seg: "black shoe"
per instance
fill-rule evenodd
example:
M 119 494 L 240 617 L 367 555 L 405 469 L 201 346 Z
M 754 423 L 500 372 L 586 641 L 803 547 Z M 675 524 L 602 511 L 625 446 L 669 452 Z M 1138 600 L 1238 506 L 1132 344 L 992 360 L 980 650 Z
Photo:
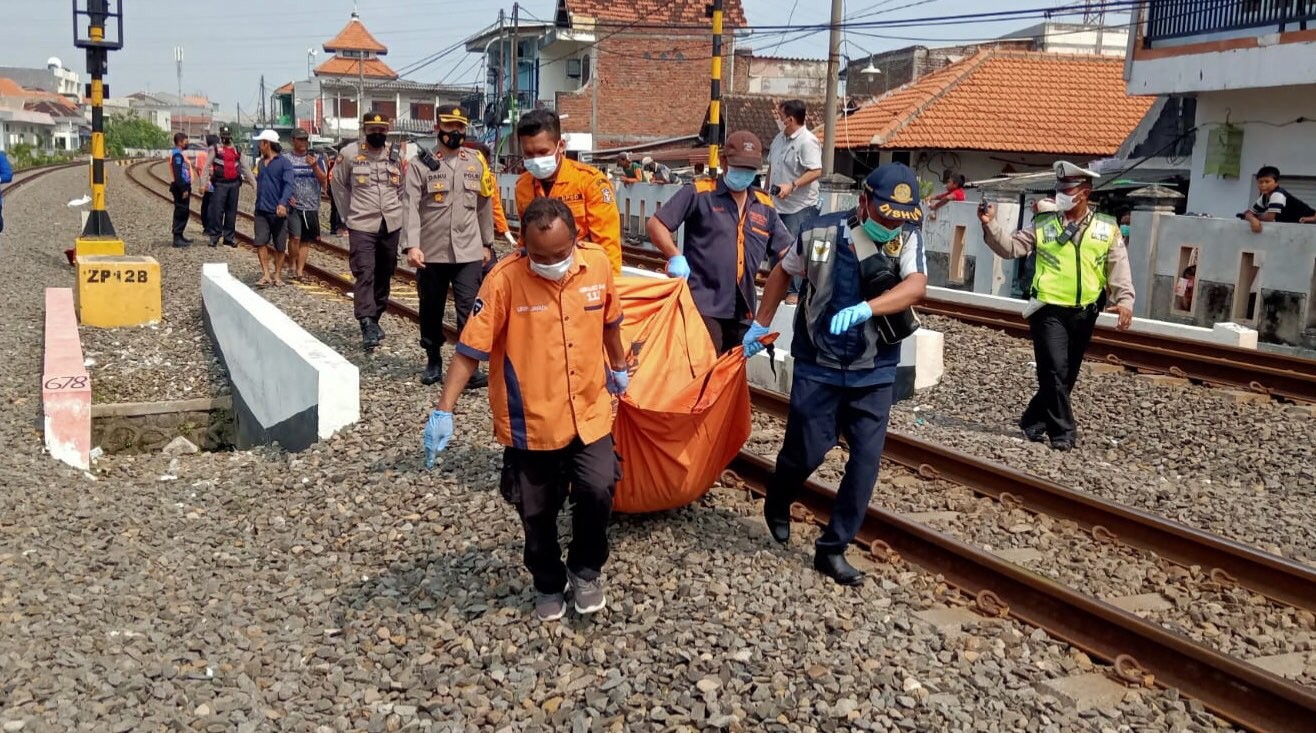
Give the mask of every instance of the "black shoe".
M 386 333 L 379 324 L 379 320 L 382 315 L 382 313 L 373 319 L 371 319 L 377 340 L 382 342 L 386 337 Z
M 465 388 L 471 390 L 484 388 L 488 386 L 488 378 L 486 374 L 480 371 L 476 371 L 472 375 Z
M 843 553 L 817 553 L 814 559 L 814 569 L 831 578 L 840 585 L 847 586 L 856 586 L 863 583 L 865 574 L 849 564 Z
M 421 380 L 422 384 L 427 386 L 442 382 L 443 380 L 443 369 L 441 357 L 431 357 L 428 361 Z
M 785 517 L 778 517 L 769 512 L 765 501 L 764 514 L 765 522 L 773 539 L 777 542 L 783 545 L 789 543 L 791 532 L 791 526 L 789 515 Z
M 1033 428 L 1029 429 L 1023 429 L 1024 436 L 1028 441 L 1037 443 L 1044 442 L 1046 438 L 1045 428 Z
M 190 240 L 185 239 L 180 236 L 175 236 L 173 239 L 172 246 L 175 248 L 185 248 L 190 246 Z
M 1058 451 L 1070 451 L 1075 447 L 1075 443 L 1073 439 L 1065 438 L 1059 439 L 1052 439 L 1050 443 L 1050 449 Z
M 209 241 L 209 247 L 217 247 L 219 242 L 219 237 L 211 237 Z
M 362 334 L 362 344 L 364 349 L 368 351 L 372 350 L 380 345 L 376 331 L 377 327 L 373 320 L 369 318 L 362 318 L 360 323 Z
M 190 244 L 194 243 L 194 240 L 190 239 L 183 235 L 182 240 L 187 243 Z
M 230 247 L 237 248 L 238 246 L 237 242 L 233 240 L 225 240 L 224 244 Z

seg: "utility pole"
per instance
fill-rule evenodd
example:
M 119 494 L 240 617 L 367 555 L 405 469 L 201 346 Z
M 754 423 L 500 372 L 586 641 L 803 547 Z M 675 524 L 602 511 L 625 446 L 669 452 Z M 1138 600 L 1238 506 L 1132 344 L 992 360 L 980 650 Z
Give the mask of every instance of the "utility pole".
M 829 52 L 827 70 L 828 74 L 824 116 L 825 120 L 825 131 L 822 162 L 823 168 L 822 173 L 824 177 L 834 173 L 837 118 L 837 100 L 840 66 L 841 31 L 843 0 L 832 0 L 831 9 L 831 21 L 829 39 Z
M 723 141 L 721 115 L 722 44 L 723 40 L 724 0 L 713 0 L 711 7 L 712 25 L 712 57 L 709 116 L 709 154 L 708 165 L 709 173 L 714 179 L 718 175 L 720 146 Z
M 491 149 L 493 160 L 489 161 L 491 165 L 495 165 L 500 156 L 500 142 L 502 126 L 503 90 L 503 74 L 502 69 L 507 59 L 504 48 L 505 34 L 504 30 L 505 12 L 500 7 L 498 19 L 498 52 L 499 62 L 495 71 L 493 101 L 493 110 L 495 114 L 493 142 Z M 485 118 L 489 119 L 487 104 Z
M 184 102 L 182 88 L 182 81 L 184 53 L 182 46 L 176 46 L 174 52 L 176 64 L 177 86 L 178 103 L 180 116 L 183 111 Z M 190 136 L 191 132 L 190 128 L 182 130 Z
M 258 124 L 264 127 L 269 127 L 268 121 L 266 103 L 266 87 L 263 73 L 260 78 L 260 96 Z
M 512 14 L 512 23 L 510 61 L 511 68 L 509 118 L 513 131 L 509 136 L 509 145 L 513 155 L 520 155 L 519 140 L 513 132 L 519 116 L 519 100 L 518 96 L 519 74 L 519 3 L 514 3 Z

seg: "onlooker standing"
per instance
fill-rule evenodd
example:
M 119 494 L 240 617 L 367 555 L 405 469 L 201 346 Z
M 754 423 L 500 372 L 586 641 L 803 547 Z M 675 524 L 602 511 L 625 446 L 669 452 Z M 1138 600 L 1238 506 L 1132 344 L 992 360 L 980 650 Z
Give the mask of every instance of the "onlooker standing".
M 203 233 L 208 238 L 218 236 L 212 220 L 213 183 L 210 179 L 210 155 L 215 146 L 219 145 L 221 139 L 216 135 L 208 133 L 205 137 L 205 148 L 196 152 L 195 165 L 194 192 L 201 195 L 201 209 Z
M 1038 388 L 1018 423 L 1028 441 L 1041 442 L 1049 437 L 1051 449 L 1066 451 L 1074 448 L 1079 437 L 1070 398 L 1101 309 L 1109 296 L 1114 302 L 1106 311 L 1118 313 L 1117 329 L 1130 328 L 1135 295 L 1125 243 L 1114 218 L 1092 209 L 1089 200 L 1097 173 L 1062 160 L 1053 164 L 1056 180 L 1055 211 L 1035 214 L 1031 227 L 1010 234 L 995 218 L 995 204 L 979 210 L 985 242 L 1000 258 L 1013 259 L 1036 253 L 1029 305 L 1024 312 L 1029 321 L 1034 347 Z
M 721 167 L 725 171 L 720 181 L 702 180 L 683 186 L 647 221 L 649 240 L 668 258 L 667 275 L 687 278 L 695 302 L 719 355 L 739 345 L 757 306 L 755 277 L 767 252 L 780 256 L 794 242 L 765 191 L 751 186 L 763 161 L 761 141 L 750 131 L 731 132 L 721 152 Z M 685 227 L 684 253 L 678 250 L 672 234 L 681 226 Z
M 171 179 L 170 188 L 174 204 L 172 221 L 173 247 L 180 248 L 189 246 L 193 241 L 184 236 L 190 213 L 190 199 L 192 184 L 192 167 L 184 152 L 188 144 L 188 136 L 180 131 L 173 136 L 174 146 L 170 158 Z
M 928 209 L 929 209 L 929 219 L 936 220 L 936 211 L 953 201 L 961 202 L 965 201 L 966 196 L 964 188 L 966 178 L 961 174 L 956 173 L 949 176 L 946 181 L 946 191 L 929 197 Z
M 277 133 L 268 129 L 257 135 L 262 164 L 257 186 L 254 223 L 254 243 L 257 249 L 263 276 L 257 283 L 258 287 L 283 285 L 281 277 L 288 236 L 286 224 L 290 202 L 294 194 L 294 173 L 292 163 L 281 154 L 282 150 Z M 272 258 L 269 250 L 271 245 L 275 251 Z
M 565 157 L 565 145 L 561 135 L 560 117 L 553 110 L 537 109 L 523 114 L 516 127 L 526 170 L 517 181 L 515 195 L 518 212 L 523 215 L 532 201 L 540 197 L 555 198 L 566 202 L 575 219 L 575 230 L 582 240 L 600 245 L 608 255 L 615 276 L 620 274 L 622 261 L 620 216 L 611 182 L 600 170 Z
M 534 578 L 536 616 L 545 621 L 560 619 L 566 612 L 565 591 L 569 584 L 577 613 L 592 613 L 605 607 L 606 599 L 600 574 L 609 554 L 607 527 L 611 515 L 614 487 L 621 470 L 612 439 L 613 396 L 626 392 L 629 378 L 621 336 L 622 312 L 608 256 L 594 244 L 578 244 L 574 213 L 560 199 L 536 198 L 521 215 L 523 250 L 502 260 L 486 278 L 425 431 L 427 466 L 448 444 L 453 433 L 453 408 L 479 361 L 490 361 L 490 398 L 497 440 L 505 446 L 501 479 L 501 495 L 516 507 L 525 531 L 524 562 Z M 569 492 L 572 502 L 572 537 L 565 566 L 558 541 L 557 518 Z
M 434 153 L 422 150 L 406 172 L 404 190 L 405 221 L 403 238 L 407 263 L 414 268 L 419 303 L 420 341 L 428 357 L 421 383 L 428 386 L 442 381 L 442 347 L 446 342 L 444 319 L 449 289 L 453 290 L 457 331 L 463 331 L 480 287 L 483 265 L 493 259 L 494 224 L 491 199 L 496 197 L 496 190 L 480 153 L 463 147 L 469 119 L 460 106 L 442 108 L 436 124 L 437 147 Z M 469 386 L 484 387 L 488 379 L 477 371 Z
M 777 209 L 791 235 L 797 237 L 806 224 L 821 214 L 818 181 L 822 174 L 822 146 L 816 136 L 805 127 L 807 108 L 803 100 L 793 99 L 781 103 L 778 108 L 778 124 L 780 131 L 770 147 L 769 191 L 777 198 Z M 791 280 L 786 299 L 787 304 L 796 304 L 803 279 L 795 276 Z
M 216 246 L 221 236 L 225 244 L 232 247 L 237 247 L 235 235 L 240 187 L 244 181 L 255 187 L 256 181 L 241 151 L 233 145 L 232 134 L 229 126 L 221 126 L 220 131 L 220 145 L 211 149 L 209 154 L 210 166 L 210 181 L 214 189 L 211 214 L 213 230 L 210 236 L 210 246 Z
M 325 159 L 309 149 L 309 133 L 299 128 L 292 131 L 292 151 L 284 155 L 292 166 L 294 178 L 294 193 L 291 201 L 292 207 L 287 220 L 289 245 L 287 260 L 291 280 L 301 280 L 311 244 L 320 238 L 320 211 L 323 188 L 328 183 L 328 169 Z
M 13 170 L 9 160 L 5 152 L 0 149 L 0 184 L 5 183 L 11 183 L 13 176 Z M 4 231 L 3 208 L 3 199 L 0 195 L 0 233 Z
M 404 209 L 402 204 L 404 151 L 399 143 L 389 143 L 387 137 L 391 122 L 376 111 L 362 117 L 364 140 L 349 144 L 341 152 L 331 180 L 331 190 L 345 219 L 349 234 L 350 268 L 354 278 L 354 314 L 361 326 L 364 349 L 368 351 L 377 347 L 386 335 L 378 322 L 388 305 L 393 272 L 396 268 L 399 244 L 404 221 Z
M 1316 210 L 1291 194 L 1279 185 L 1280 175 L 1278 168 L 1269 165 L 1261 167 L 1256 175 L 1256 181 L 1260 196 L 1250 209 L 1237 216 L 1248 221 L 1254 233 L 1262 233 L 1262 222 L 1295 223 L 1308 223 L 1316 220 Z

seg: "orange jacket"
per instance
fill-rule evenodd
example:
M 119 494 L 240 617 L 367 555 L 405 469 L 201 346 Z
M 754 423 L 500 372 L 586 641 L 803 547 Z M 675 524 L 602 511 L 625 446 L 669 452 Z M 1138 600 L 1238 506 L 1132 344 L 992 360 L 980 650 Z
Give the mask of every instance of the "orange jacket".
M 620 273 L 622 260 L 620 217 L 613 188 L 608 178 L 597 169 L 564 157 L 548 196 L 562 200 L 572 211 L 577 227 L 579 240 L 596 243 L 606 252 L 615 276 Z M 534 198 L 544 195 L 542 183 L 524 172 L 516 183 L 516 204 L 519 218 Z

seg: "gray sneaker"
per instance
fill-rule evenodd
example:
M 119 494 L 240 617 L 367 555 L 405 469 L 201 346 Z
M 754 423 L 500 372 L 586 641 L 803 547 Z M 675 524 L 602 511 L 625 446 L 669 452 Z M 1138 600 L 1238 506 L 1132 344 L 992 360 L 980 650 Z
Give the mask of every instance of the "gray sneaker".
M 606 599 L 601 578 L 590 581 L 583 580 L 568 571 L 569 582 L 573 595 L 574 605 L 577 612 L 581 614 L 591 614 L 603 609 L 606 604 Z
M 537 593 L 535 603 L 535 615 L 541 621 L 547 622 L 562 619 L 567 609 L 567 602 L 563 592 L 549 594 Z

